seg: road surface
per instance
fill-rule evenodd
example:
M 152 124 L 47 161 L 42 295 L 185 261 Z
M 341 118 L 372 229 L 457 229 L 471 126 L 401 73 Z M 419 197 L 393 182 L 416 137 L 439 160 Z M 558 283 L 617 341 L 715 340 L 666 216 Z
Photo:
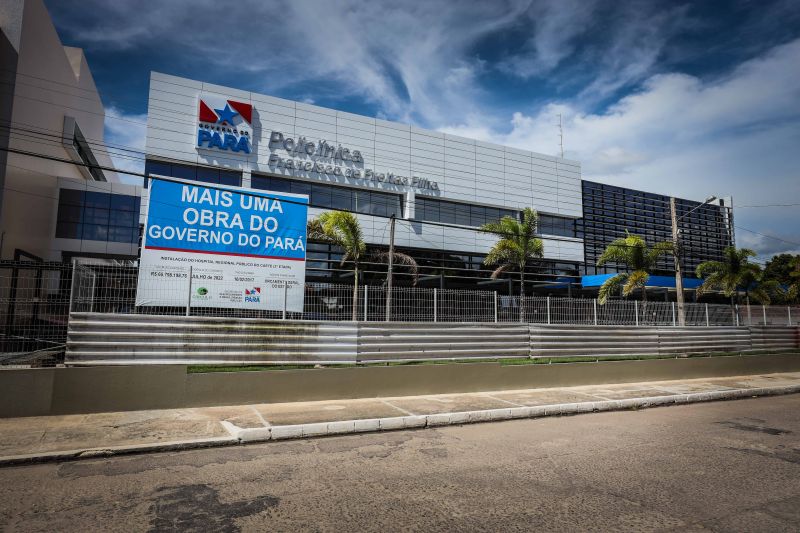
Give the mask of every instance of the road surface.
M 34 465 L 0 469 L 0 529 L 7 531 L 293 531 L 517 531 L 521 530 L 752 531 L 788 531 L 800 529 L 800 395 L 606 413 L 283 442 L 258 445 Z

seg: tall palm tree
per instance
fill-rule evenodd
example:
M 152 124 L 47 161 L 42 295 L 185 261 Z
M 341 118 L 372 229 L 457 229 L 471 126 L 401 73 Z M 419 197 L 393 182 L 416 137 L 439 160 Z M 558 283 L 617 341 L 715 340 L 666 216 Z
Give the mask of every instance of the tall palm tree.
M 621 287 L 623 296 L 628 296 L 637 289 L 641 290 L 643 304 L 646 306 L 647 300 L 646 284 L 660 257 L 674 252 L 673 244 L 667 241 L 655 243 L 652 247 L 648 247 L 645 241 L 642 237 L 630 234 L 626 229 L 626 237 L 617 239 L 610 243 L 598 259 L 597 263 L 598 267 L 610 262 L 626 266 L 629 272 L 618 273 L 605 281 L 600 287 L 598 295 L 598 303 L 604 305 L 610 296 L 619 292 Z
M 764 280 L 760 266 L 749 262 L 749 258 L 757 255 L 754 251 L 746 248 L 737 249 L 729 245 L 723 252 L 724 257 L 722 261 L 707 261 L 700 264 L 696 270 L 697 277 L 704 279 L 703 283 L 697 290 L 698 295 L 711 291 L 719 291 L 730 298 L 731 308 L 735 308 L 737 294 L 739 289 L 745 290 L 747 294 L 760 303 L 767 304 L 771 303 L 771 294 L 779 291 L 779 284 L 773 280 Z
M 487 223 L 481 226 L 482 230 L 497 234 L 500 238 L 491 249 L 484 260 L 484 265 L 497 267 L 490 277 L 495 280 L 499 275 L 509 270 L 518 269 L 520 276 L 520 321 L 525 322 L 525 305 L 524 301 L 525 291 L 525 268 L 529 262 L 543 257 L 543 241 L 535 236 L 538 228 L 538 215 L 536 211 L 530 208 L 524 208 L 521 220 L 506 216 L 496 222 Z
M 320 241 L 337 246 L 343 250 L 343 255 L 339 265 L 351 262 L 354 268 L 354 279 L 352 299 L 352 321 L 358 320 L 358 291 L 360 267 L 367 254 L 367 244 L 364 239 L 362 230 L 356 216 L 349 212 L 332 211 L 322 213 L 307 223 L 307 239 Z M 395 262 L 409 268 L 414 284 L 416 284 L 418 272 L 418 265 L 412 257 L 399 252 L 394 252 L 393 257 Z M 375 259 L 381 261 L 387 260 L 390 252 L 380 252 L 373 255 Z

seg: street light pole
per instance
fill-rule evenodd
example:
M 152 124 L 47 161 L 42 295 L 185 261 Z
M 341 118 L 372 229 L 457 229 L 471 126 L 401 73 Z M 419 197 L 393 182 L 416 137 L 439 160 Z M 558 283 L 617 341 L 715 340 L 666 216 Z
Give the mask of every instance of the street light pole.
M 716 200 L 716 196 L 710 196 L 701 204 L 690 210 L 679 218 L 677 217 L 676 200 L 673 196 L 670 199 L 670 204 L 673 248 L 673 252 L 675 268 L 678 324 L 680 326 L 685 326 L 684 294 L 683 289 L 682 264 L 682 248 L 680 240 L 680 231 L 678 227 L 678 222 L 694 211 L 711 202 Z
M 388 323 L 391 319 L 392 294 L 393 280 L 394 247 L 395 233 L 395 215 L 392 213 L 390 220 L 390 235 L 387 277 L 386 307 L 385 312 L 385 319 Z
M 678 221 L 676 211 L 676 201 L 674 197 L 670 197 L 671 222 L 672 230 L 673 252 L 675 271 L 675 275 L 677 302 L 677 311 L 678 325 L 684 328 L 685 324 L 684 298 L 681 258 L 681 253 L 679 240 Z

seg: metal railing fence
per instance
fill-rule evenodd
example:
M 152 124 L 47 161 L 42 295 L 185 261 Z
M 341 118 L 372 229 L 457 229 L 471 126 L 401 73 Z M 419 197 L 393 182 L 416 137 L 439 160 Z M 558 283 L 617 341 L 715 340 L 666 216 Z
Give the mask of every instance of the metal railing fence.
M 71 311 L 84 312 L 151 314 L 336 321 L 451 322 L 524 322 L 540 324 L 659 326 L 678 326 L 677 308 L 674 302 L 625 300 L 611 300 L 602 306 L 595 299 L 533 296 L 522 298 L 483 290 L 458 290 L 412 287 L 393 287 L 391 306 L 387 317 L 385 286 L 358 286 L 354 297 L 352 285 L 320 283 L 305 283 L 302 312 L 292 310 L 291 290 L 300 290 L 296 287 L 278 281 L 272 282 L 273 292 L 283 298 L 272 310 L 204 307 L 202 302 L 193 301 L 190 297 L 191 288 L 203 283 L 202 275 L 192 274 L 193 285 L 188 283 L 189 267 L 175 271 L 168 277 L 155 277 L 143 280 L 137 289 L 161 296 L 160 300 L 179 301 L 180 305 L 135 305 L 139 270 L 135 267 L 103 265 L 76 265 L 72 280 Z M 728 305 L 724 304 L 686 303 L 685 308 L 686 326 L 797 325 L 800 318 L 800 306 Z M 242 291 L 241 282 L 214 281 L 215 286 L 232 291 Z

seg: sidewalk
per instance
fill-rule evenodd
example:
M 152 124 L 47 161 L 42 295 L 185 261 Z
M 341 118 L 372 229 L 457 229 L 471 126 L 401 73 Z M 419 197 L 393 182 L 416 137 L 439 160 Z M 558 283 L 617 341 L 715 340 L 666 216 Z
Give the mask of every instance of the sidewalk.
M 800 372 L 709 379 L 600 385 L 565 388 L 539 389 L 372 399 L 343 400 L 105 413 L 96 414 L 0 419 L 0 465 L 146 452 L 230 445 L 251 442 L 375 431 L 593 412 L 800 392 Z

